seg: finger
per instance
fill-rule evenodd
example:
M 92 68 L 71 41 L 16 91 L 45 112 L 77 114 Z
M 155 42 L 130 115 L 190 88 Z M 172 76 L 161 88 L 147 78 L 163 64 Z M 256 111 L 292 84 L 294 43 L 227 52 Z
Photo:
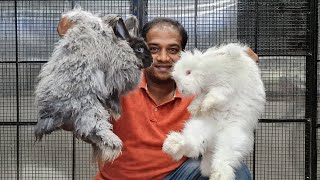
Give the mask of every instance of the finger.
M 251 58 L 256 62 L 258 63 L 259 62 L 259 58 L 257 54 L 250 48 L 248 48 L 246 52 L 250 58 Z
M 67 17 L 62 17 L 59 22 L 57 29 L 57 31 L 60 37 L 63 37 L 66 33 L 68 30 L 69 29 L 73 27 L 74 26 L 74 22 L 70 21 Z

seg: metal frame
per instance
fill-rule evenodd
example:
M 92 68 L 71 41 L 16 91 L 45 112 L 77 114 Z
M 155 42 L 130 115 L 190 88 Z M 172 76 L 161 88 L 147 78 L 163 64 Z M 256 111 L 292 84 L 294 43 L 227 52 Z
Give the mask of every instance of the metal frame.
M 317 175 L 317 66 L 318 44 L 318 0 L 310 0 L 310 16 L 308 28 L 310 32 L 309 44 L 310 50 L 306 59 L 307 63 L 306 70 L 306 80 L 307 78 L 306 85 L 306 112 L 305 116 L 307 120 L 306 125 L 306 140 L 308 140 L 306 146 L 306 161 L 305 166 L 306 179 L 316 179 Z
M 306 143 L 305 150 L 306 154 L 305 159 L 305 179 L 309 179 L 313 180 L 317 179 L 317 130 L 320 126 L 317 122 L 317 71 L 318 37 L 318 0 L 310 0 L 310 13 L 308 21 L 308 29 L 310 36 L 308 38 L 310 51 L 307 55 L 306 64 L 306 98 L 305 107 L 307 107 L 305 113 L 305 119 L 287 119 L 283 120 L 263 119 L 260 120 L 261 123 L 270 123 L 293 122 L 304 122 L 306 126 L 305 129 L 305 135 Z M 132 13 L 138 17 L 140 24 L 140 29 L 147 22 L 148 12 L 148 0 L 132 0 Z M 19 62 L 18 55 L 19 50 L 18 43 L 17 0 L 15 0 L 15 37 L 16 35 L 15 44 L 15 52 L 16 62 L 10 62 L 2 61 L 1 63 L 15 63 L 16 69 L 16 95 L 19 97 L 19 64 L 25 62 Z M 35 125 L 37 122 L 21 122 L 18 115 L 16 122 L 0 122 L 0 126 L 15 125 L 17 129 L 17 135 L 16 139 L 17 143 L 17 179 L 19 179 L 19 139 L 19 130 L 20 126 L 29 125 Z M 73 150 L 72 175 L 72 179 L 75 179 L 75 141 L 73 139 Z M 253 175 L 255 179 L 255 155 L 253 158 Z M 20 114 L 20 110 L 18 105 L 15 113 Z M 255 49 L 257 52 L 257 35 L 255 41 Z M 195 8 L 197 9 L 198 0 L 195 0 Z M 195 44 L 197 47 L 197 36 L 195 36 Z M 19 99 L 18 97 L 15 102 L 19 105 Z M 195 35 L 197 35 L 197 29 L 195 28 Z M 74 6 L 74 0 L 72 0 L 72 6 Z M 195 17 L 195 25 L 197 21 Z M 258 20 L 255 24 L 259 24 Z

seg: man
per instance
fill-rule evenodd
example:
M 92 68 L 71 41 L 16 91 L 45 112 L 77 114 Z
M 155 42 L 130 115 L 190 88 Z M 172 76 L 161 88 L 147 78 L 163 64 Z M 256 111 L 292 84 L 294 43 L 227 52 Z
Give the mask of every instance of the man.
M 167 135 L 171 131 L 178 131 L 183 129 L 185 121 L 190 117 L 187 108 L 192 99 L 183 97 L 177 88 L 175 83 L 170 74 L 174 63 L 178 61 L 180 57 L 180 51 L 184 50 L 188 39 L 187 33 L 181 24 L 174 20 L 167 18 L 155 18 L 143 27 L 142 34 L 148 45 L 152 54 L 154 62 L 151 67 L 143 70 L 141 83 L 138 88 L 121 98 L 122 111 L 121 118 L 114 123 L 114 131 L 120 138 L 123 142 L 123 147 L 122 154 L 113 162 L 108 162 L 104 164 L 99 163 L 99 171 L 95 178 L 96 180 L 109 179 L 140 179 L 209 179 L 206 177 L 202 177 L 199 168 L 199 160 L 183 158 L 179 161 L 175 161 L 168 155 L 162 152 L 162 145 Z M 69 28 L 72 28 L 72 23 L 68 19 L 62 18 L 58 26 L 58 31 L 59 35 L 63 36 Z M 236 172 L 236 179 L 251 179 L 250 172 L 244 163 Z M 257 55 L 249 48 L 248 53 L 253 59 L 257 61 Z

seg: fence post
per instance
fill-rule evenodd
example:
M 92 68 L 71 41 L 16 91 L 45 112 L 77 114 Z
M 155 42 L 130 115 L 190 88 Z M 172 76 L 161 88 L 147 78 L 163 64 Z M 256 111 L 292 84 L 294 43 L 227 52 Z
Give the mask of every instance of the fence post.
M 306 110 L 305 115 L 307 120 L 306 127 L 306 149 L 305 153 L 306 158 L 305 167 L 306 167 L 305 171 L 306 179 L 316 180 L 317 170 L 317 109 L 317 65 L 318 43 L 318 9 L 317 11 L 318 4 L 318 0 L 310 0 L 309 2 L 310 12 L 308 20 L 308 28 L 309 34 L 307 41 L 309 45 L 309 51 L 306 57 Z
M 16 112 L 17 114 L 16 125 L 17 129 L 16 136 L 16 144 L 17 148 L 16 150 L 17 160 L 16 158 L 17 167 L 16 165 L 17 180 L 19 180 L 20 176 L 20 171 L 19 173 L 20 167 L 20 160 L 19 155 L 20 157 L 19 150 L 20 152 L 19 139 L 20 139 L 19 136 L 20 123 L 19 125 L 20 120 L 19 116 L 20 112 L 19 101 L 19 63 L 19 56 L 18 51 L 19 53 L 18 38 L 18 11 L 18 5 L 17 0 L 14 1 L 15 26 L 15 54 L 16 62 L 15 60 L 16 70 L 16 102 L 17 108 Z
M 76 147 L 75 138 L 73 135 L 72 140 L 72 180 L 75 180 L 76 162 Z M 75 5 L 75 1 L 74 3 L 75 0 L 71 0 L 71 8 L 73 9 Z
M 140 33 L 144 24 L 148 21 L 147 12 L 148 4 L 148 0 L 132 0 L 132 9 L 133 9 L 132 11 L 133 15 L 137 16 L 137 17 L 139 21 L 139 33 Z

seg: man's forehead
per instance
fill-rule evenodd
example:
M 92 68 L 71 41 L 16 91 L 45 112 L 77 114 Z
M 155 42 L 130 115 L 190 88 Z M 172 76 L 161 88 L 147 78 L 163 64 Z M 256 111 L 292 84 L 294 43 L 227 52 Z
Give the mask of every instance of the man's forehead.
M 173 42 L 175 43 L 166 42 L 168 43 L 155 42 L 151 42 L 147 44 L 149 45 L 147 46 L 163 46 L 172 47 L 176 47 L 181 48 L 181 45 L 178 43 Z
M 151 28 L 158 28 L 162 30 L 173 30 L 178 31 L 178 28 L 175 26 L 171 24 L 164 22 L 163 23 L 159 23 L 155 25 L 153 25 L 155 26 Z
M 150 38 L 150 41 L 147 42 L 148 46 L 159 46 L 172 47 L 176 47 L 181 48 L 181 43 L 180 39 L 170 39 L 154 38 Z
M 149 45 L 152 44 L 159 44 L 176 45 L 181 46 L 181 42 L 182 38 L 179 32 L 176 30 L 169 27 L 165 27 L 157 28 L 159 27 L 155 27 L 149 30 L 151 31 L 148 32 L 146 40 Z

